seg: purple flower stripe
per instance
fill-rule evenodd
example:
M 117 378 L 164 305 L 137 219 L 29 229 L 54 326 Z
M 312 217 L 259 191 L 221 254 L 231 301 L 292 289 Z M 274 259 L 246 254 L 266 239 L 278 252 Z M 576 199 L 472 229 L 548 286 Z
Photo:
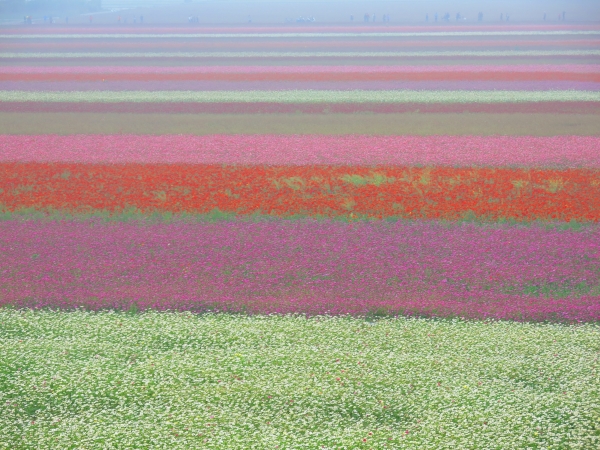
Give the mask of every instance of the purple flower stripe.
M 129 307 L 202 311 L 207 309 L 264 313 L 349 314 L 385 313 L 528 320 L 600 321 L 600 228 L 592 227 L 581 231 L 505 226 L 446 225 L 429 222 L 401 223 L 344 223 L 305 221 L 238 222 L 145 224 L 135 223 L 0 221 L 0 305 L 65 308 L 84 307 L 93 309 Z
M 490 72 L 553 72 L 576 73 L 600 73 L 600 64 L 571 64 L 549 65 L 538 64 L 524 65 L 518 65 L 439 65 L 429 66 L 425 65 L 403 66 L 363 66 L 335 65 L 331 66 L 321 65 L 283 66 L 268 65 L 256 66 L 238 66 L 234 65 L 222 66 L 112 66 L 108 65 L 94 66 L 10 66 L 0 67 L 0 73 L 22 74 L 38 74 L 59 73 L 72 74 L 76 73 L 87 74 L 103 73 L 126 74 L 162 73 L 171 74 L 204 73 L 330 73 L 394 73 L 401 72 L 405 73 L 424 72 L 469 72 L 473 73 Z

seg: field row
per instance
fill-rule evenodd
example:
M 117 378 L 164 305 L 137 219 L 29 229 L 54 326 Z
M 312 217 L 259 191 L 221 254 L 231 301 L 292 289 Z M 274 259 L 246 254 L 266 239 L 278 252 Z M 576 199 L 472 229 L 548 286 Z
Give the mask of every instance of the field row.
M 600 92 L 592 91 L 575 91 L 571 90 L 561 91 L 447 91 L 433 90 L 421 91 L 399 90 L 352 90 L 348 91 L 336 90 L 236 91 L 53 91 L 24 91 L 6 90 L 0 92 L 0 102 L 84 102 L 89 103 L 100 102 L 104 103 L 135 102 L 151 103 L 162 102 L 250 103 L 254 102 L 305 103 L 453 103 L 510 103 L 533 102 L 600 102 Z
M 96 67 L 84 66 L 10 66 L 0 67 L 0 80 L 26 80 L 29 76 L 34 80 L 41 76 L 95 76 L 99 75 L 114 76 L 156 75 L 193 76 L 223 76 L 243 74 L 250 76 L 254 74 L 267 75 L 286 75 L 290 76 L 310 74 L 337 75 L 405 76 L 414 77 L 442 74 L 443 80 L 455 73 L 459 76 L 485 76 L 492 77 L 504 74 L 549 76 L 553 77 L 561 74 L 565 76 L 586 76 L 600 74 L 600 65 L 576 64 L 545 65 L 537 64 L 526 64 L 522 65 L 486 65 L 468 66 L 464 65 L 396 66 L 351 66 L 305 65 L 300 67 L 278 66 L 237 66 L 177 66 L 173 67 L 157 66 L 100 66 Z
M 377 167 L 311 166 L 234 166 L 178 164 L 120 164 L 32 163 L 1 163 L 0 168 L 0 203 L 7 211 L 16 211 L 24 208 L 59 209 L 75 212 L 102 210 L 117 212 L 132 208 L 146 212 L 207 213 L 215 209 L 245 215 L 259 213 L 282 217 L 301 215 L 333 217 L 362 217 L 381 218 L 396 216 L 414 219 L 436 219 L 455 220 L 469 217 L 492 221 L 504 219 L 524 220 L 600 221 L 600 172 L 596 169 L 515 169 L 387 166 Z
M 23 59 L 53 59 L 62 58 L 67 59 L 104 58 L 113 63 L 116 58 L 150 58 L 154 59 L 165 58 L 260 58 L 381 58 L 389 59 L 394 58 L 473 57 L 477 58 L 522 57 L 594 57 L 600 56 L 600 50 L 592 49 L 575 49 L 563 50 L 557 49 L 555 50 L 479 50 L 405 51 L 269 51 L 209 51 L 205 52 L 183 51 L 159 52 L 155 51 L 105 52 L 66 52 L 12 52 L 6 51 L 0 52 L 0 60 Z M 593 62 L 597 65 L 597 59 Z
M 587 114 L 567 113 L 575 105 L 568 103 L 562 113 L 545 113 L 511 112 L 512 104 L 496 104 L 507 107 L 500 113 L 484 113 L 489 105 L 481 105 L 481 111 L 461 113 L 430 112 L 423 114 L 418 112 L 369 114 L 370 104 L 365 104 L 364 113 L 354 114 L 327 112 L 328 104 L 305 104 L 304 108 L 295 104 L 239 103 L 235 104 L 163 103 L 129 103 L 47 103 L 40 108 L 43 112 L 36 112 L 39 103 L 6 104 L 11 112 L 0 112 L 0 134 L 20 135 L 127 134 L 161 135 L 268 134 L 292 135 L 305 134 L 336 136 L 353 134 L 398 136 L 403 135 L 433 136 L 438 135 L 490 136 L 499 135 L 526 136 L 600 136 L 600 117 L 591 105 Z M 348 104 L 348 111 L 361 110 L 354 104 Z M 204 108 L 212 110 L 211 105 L 215 108 L 211 113 L 203 113 Z M 30 105 L 34 112 L 30 112 L 22 105 Z M 447 104 L 456 111 L 459 105 Z M 474 104 L 464 104 L 467 111 Z M 524 110 L 531 104 L 523 103 Z
M 342 31 L 333 32 L 308 30 L 303 31 L 267 32 L 256 31 L 231 33 L 222 31 L 216 32 L 194 32 L 174 33 L 170 32 L 152 33 L 137 32 L 133 33 L 113 32 L 93 33 L 89 29 L 82 33 L 62 33 L 58 32 L 48 33 L 6 33 L 0 34 L 0 39 L 113 39 L 117 40 L 126 39 L 180 39 L 184 38 L 201 39 L 241 39 L 252 38 L 256 39 L 307 38 L 388 38 L 421 37 L 443 38 L 450 37 L 510 37 L 517 36 L 521 37 L 572 36 L 600 36 L 600 30 L 596 29 L 579 30 L 573 29 L 549 30 L 481 30 L 423 31 L 364 30 L 350 32 Z
M 513 91 L 554 91 L 559 90 L 600 91 L 600 82 L 558 80 L 538 81 L 470 81 L 466 80 L 446 81 L 321 81 L 232 81 L 215 79 L 211 80 L 133 80 L 61 81 L 57 79 L 53 81 L 0 81 L 0 91 L 88 91 L 208 91 L 291 91 L 298 90 L 307 91 L 342 90 L 346 91 L 409 90 L 418 91 L 431 90 L 435 91 L 444 90 L 468 92 L 473 91 L 508 90 Z M 581 102 L 585 103 L 597 103 L 596 109 L 600 108 L 600 102 Z M 430 105 L 424 102 L 423 106 Z
M 475 122 L 480 115 L 468 117 L 468 113 L 483 113 L 491 116 L 485 121 L 488 127 L 511 118 L 506 114 L 521 115 L 519 122 L 531 120 L 534 114 L 578 114 L 580 124 L 582 115 L 600 114 L 600 102 L 546 101 L 540 102 L 498 103 L 420 103 L 416 102 L 394 103 L 374 103 L 370 102 L 356 103 L 324 103 L 234 102 L 202 103 L 194 102 L 166 102 L 158 103 L 122 102 L 106 103 L 1 101 L 0 111 L 11 113 L 27 112 L 56 113 L 67 112 L 157 114 L 295 114 L 298 122 L 302 119 L 297 114 L 319 115 L 367 113 L 382 114 L 401 114 L 408 113 L 431 114 L 453 114 L 460 113 L 467 118 L 465 122 Z M 558 121 L 550 127 L 558 134 L 565 134 Z M 466 134 L 479 134 L 487 128 L 483 123 L 478 132 L 474 129 Z M 432 120 L 439 128 L 445 121 L 440 117 Z M 496 131 L 490 134 L 524 134 L 522 133 Z M 56 89 L 56 82 L 50 86 L 43 86 L 43 90 Z M 410 118 L 406 117 L 396 122 L 399 127 Z M 362 115 L 360 122 L 369 121 L 369 116 Z M 346 116 L 346 121 L 357 121 L 352 116 Z M 470 83 L 471 90 L 478 87 L 476 83 Z M 359 123 L 354 125 L 354 130 L 361 130 Z M 445 128 L 434 134 L 446 134 Z M 537 126 L 531 126 L 529 135 L 535 130 Z M 564 116 L 559 119 L 563 122 L 569 119 Z M 497 114 L 505 115 L 501 121 Z M 359 132 L 351 130 L 344 134 Z M 380 115 L 378 120 L 386 122 Z M 140 88 L 139 83 L 135 83 L 135 87 Z M 57 124 L 57 133 L 61 127 Z M 99 86 L 94 82 L 94 89 Z M 29 134 L 36 134 L 33 129 Z M 166 131 L 163 134 L 174 134 Z M 19 88 L 25 87 L 20 83 Z M 134 118 L 130 115 L 130 122 Z M 577 124 L 570 124 L 571 128 Z
M 519 226 L 456 224 L 429 222 L 339 222 L 306 220 L 288 221 L 260 219 L 245 221 L 218 220 L 212 223 L 183 217 L 170 223 L 151 223 L 147 221 L 105 222 L 99 219 L 63 221 L 23 221 L 16 218 L 0 221 L 2 257 L 0 291 L 1 305 L 41 308 L 140 309 L 274 313 L 378 315 L 414 315 L 522 320 L 600 321 L 600 261 L 599 230 L 595 225 L 578 230 Z
M 584 73 L 561 71 L 507 71 L 497 70 L 481 72 L 465 70 L 461 71 L 383 71 L 330 71 L 317 69 L 310 71 L 270 70 L 252 71 L 189 71 L 176 73 L 155 71 L 151 69 L 147 71 L 128 72 L 123 70 L 117 72 L 97 70 L 87 73 L 75 69 L 68 72 L 48 70 L 42 73 L 25 73 L 15 71 L 11 73 L 0 73 L 0 81 L 18 81 L 22 82 L 41 81 L 80 82 L 140 81 L 144 82 L 155 81 L 235 81 L 239 82 L 248 81 L 299 82 L 318 81 L 328 82 L 377 81 L 435 81 L 439 82 L 456 81 L 499 81 L 504 82 L 527 81 L 557 81 L 600 82 L 600 70 Z
M 288 38 L 284 40 L 244 39 L 203 40 L 195 38 L 172 40 L 150 39 L 146 40 L 84 39 L 54 41 L 50 38 L 29 40 L 1 40 L 4 51 L 14 52 L 27 51 L 33 52 L 48 51 L 164 51 L 226 51 L 239 51 L 243 50 L 262 51 L 274 50 L 283 51 L 303 51 L 314 50 L 345 51 L 370 50 L 378 52 L 384 50 L 409 51 L 428 50 L 439 51 L 443 49 L 450 50 L 513 50 L 517 47 L 523 50 L 592 49 L 599 48 L 600 36 L 568 36 L 559 38 L 551 36 L 541 38 L 537 36 L 529 37 L 502 37 L 498 39 L 482 39 L 452 36 L 443 40 L 431 39 L 430 37 L 397 39 L 393 38 L 374 39 L 338 38 L 321 39 L 307 38 Z
M 0 162 L 52 162 L 87 163 L 206 164 L 292 166 L 315 165 L 379 166 L 419 166 L 484 167 L 575 168 L 600 169 L 600 138 L 591 136 L 559 136 L 547 137 L 525 136 L 392 136 L 349 135 L 339 136 L 311 135 L 207 135 L 203 136 L 185 135 L 141 135 L 120 134 L 116 135 L 0 135 Z

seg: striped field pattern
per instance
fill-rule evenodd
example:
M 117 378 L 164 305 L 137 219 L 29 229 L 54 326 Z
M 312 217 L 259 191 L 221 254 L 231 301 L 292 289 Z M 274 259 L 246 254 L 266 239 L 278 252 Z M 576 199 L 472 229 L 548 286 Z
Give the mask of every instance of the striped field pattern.
M 200 310 L 218 308 L 272 312 L 409 314 L 570 321 L 598 321 L 600 288 L 594 270 L 600 269 L 595 242 L 600 209 L 600 28 L 550 25 L 545 27 L 396 27 L 363 29 L 324 27 L 295 31 L 283 28 L 217 28 L 199 32 L 170 28 L 45 29 L 43 33 L 11 28 L 0 34 L 0 129 L 0 203 L 7 224 L 3 244 L 18 252 L 4 260 L 9 274 L 0 286 L 3 303 L 71 307 L 82 302 L 94 310 L 112 305 Z M 174 284 L 166 292 L 133 275 L 147 266 L 146 257 L 118 262 L 123 278 L 103 273 L 100 254 L 114 254 L 108 247 L 135 248 L 110 225 L 72 225 L 91 239 L 84 255 L 56 256 L 74 271 L 93 262 L 95 278 L 86 279 L 86 295 L 63 273 L 30 291 L 19 288 L 23 280 L 47 276 L 42 263 L 29 267 L 17 259 L 26 254 L 55 254 L 69 228 L 38 222 L 41 218 L 80 221 L 126 221 L 125 227 L 143 226 L 148 237 L 172 233 L 185 223 L 184 240 L 202 246 L 240 225 L 238 243 L 251 238 L 254 222 L 259 237 L 247 262 L 226 244 L 222 256 L 233 263 L 198 262 L 184 251 L 153 259 L 156 270 Z M 546 264 L 573 269 L 560 274 L 547 268 L 516 274 L 498 268 L 535 264 L 495 250 L 441 265 L 439 260 L 460 250 L 438 249 L 425 258 L 424 271 L 389 264 L 379 270 L 371 258 L 359 256 L 345 269 L 330 262 L 350 258 L 340 243 L 318 253 L 292 236 L 355 240 L 370 235 L 359 253 L 386 253 L 390 261 L 400 261 L 409 244 L 382 244 L 414 233 L 422 240 L 409 246 L 423 249 L 440 240 L 477 240 L 479 249 L 496 245 L 493 236 L 532 233 L 545 243 L 573 239 L 572 257 L 551 248 L 531 247 L 531 261 L 542 261 L 542 251 L 559 252 L 565 260 L 545 259 Z M 30 219 L 22 233 L 47 234 L 38 251 L 23 247 L 32 237 L 20 236 L 10 223 Z M 297 251 L 270 265 L 260 254 L 268 254 L 277 229 L 280 247 Z M 361 291 L 351 287 L 359 278 L 376 284 Z M 568 258 L 586 260 L 585 272 Z M 201 279 L 206 286 L 202 294 L 196 288 Z M 478 273 L 478 266 L 497 268 Z M 397 228 L 379 228 L 393 221 Z
M 600 302 L 600 26 L 567 24 L 564 18 L 559 24 L 529 25 L 464 25 L 398 26 L 385 22 L 339 26 L 311 24 L 265 27 L 154 26 L 147 23 L 123 26 L 34 24 L 0 28 L 0 449 L 436 449 L 600 449 L 600 397 L 598 372 Z M 132 19 L 132 10 L 116 13 Z

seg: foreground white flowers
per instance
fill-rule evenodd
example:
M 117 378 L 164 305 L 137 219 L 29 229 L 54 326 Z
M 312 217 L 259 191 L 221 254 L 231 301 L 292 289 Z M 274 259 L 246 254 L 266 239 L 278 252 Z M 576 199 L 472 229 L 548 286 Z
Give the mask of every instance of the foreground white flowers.
M 0 448 L 238 448 L 432 448 L 547 448 L 597 448 L 600 442 L 600 379 L 598 373 L 600 329 L 597 325 L 568 326 L 501 322 L 436 321 L 417 319 L 389 319 L 372 322 L 352 318 L 206 315 L 163 313 L 136 314 L 71 312 L 37 312 L 2 309 L 0 313 Z

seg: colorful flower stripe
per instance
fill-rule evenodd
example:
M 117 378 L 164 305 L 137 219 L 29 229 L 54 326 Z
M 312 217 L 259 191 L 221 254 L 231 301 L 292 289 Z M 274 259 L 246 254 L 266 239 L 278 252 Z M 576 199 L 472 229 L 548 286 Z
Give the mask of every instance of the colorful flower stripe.
M 146 49 L 152 51 L 172 51 L 176 49 L 189 51 L 212 50 L 210 51 L 230 49 L 234 51 L 249 50 L 266 50 L 270 49 L 287 50 L 300 49 L 305 51 L 308 49 L 327 50 L 370 50 L 377 51 L 394 49 L 403 51 L 429 48 L 433 50 L 446 49 L 485 49 L 489 50 L 500 48 L 506 50 L 515 49 L 538 49 L 555 50 L 561 48 L 599 48 L 600 40 L 596 38 L 582 39 L 512 39 L 484 40 L 468 38 L 456 38 L 444 41 L 432 40 L 430 38 L 393 40 L 385 39 L 372 40 L 338 39 L 331 38 L 326 41 L 288 38 L 284 41 L 244 40 L 204 41 L 200 40 L 168 41 L 155 40 L 147 41 L 126 41 L 102 40 L 88 41 L 84 40 L 70 41 L 35 41 L 17 40 L 2 42 L 3 51 L 77 51 L 87 51 L 103 49 L 107 51 L 126 50 L 132 51 Z
M 367 112 L 380 114 L 411 113 L 415 112 L 424 113 L 524 113 L 530 114 L 541 113 L 556 114 L 600 114 L 600 102 L 574 102 L 564 101 L 558 102 L 486 103 L 370 103 L 286 103 L 264 102 L 243 103 L 231 102 L 207 103 L 173 102 L 165 103 L 136 103 L 118 102 L 112 103 L 50 102 L 0 102 L 0 111 L 9 112 L 80 112 L 103 113 L 127 113 L 148 114 L 152 113 L 195 114 L 297 114 L 321 114 L 326 113 L 349 114 Z
M 532 73 L 600 74 L 600 64 L 574 64 L 548 65 L 532 64 L 530 65 L 488 65 L 468 66 L 464 65 L 422 66 L 317 66 L 313 65 L 295 66 L 214 66 L 104 66 L 10 66 L 0 67 L 0 76 L 17 75 L 24 77 L 39 75 L 60 75 L 64 76 L 95 75 L 105 76 L 114 75 L 145 75 L 150 74 L 173 75 L 195 75 L 216 74 L 220 75 L 235 74 L 322 74 L 389 74 L 401 76 L 407 74 L 425 75 L 429 73 L 442 74 L 444 78 L 454 73 L 465 74 L 477 74 L 484 73 L 492 75 L 499 72 L 522 73 Z
M 421 91 L 425 90 L 478 91 L 502 90 L 521 91 L 554 91 L 559 90 L 600 91 L 600 82 L 562 81 L 437 81 L 254 81 L 225 81 L 221 80 L 207 81 L 136 81 L 90 81 L 86 82 L 76 81 L 61 82 L 56 77 L 57 81 L 0 81 L 0 91 L 69 91 L 214 91 L 257 91 L 264 90 L 273 91 L 318 90 L 348 91 L 363 90 L 375 91 L 380 90 L 406 90 Z
M 0 168 L 0 203 L 7 212 L 30 208 L 45 210 L 57 209 L 75 213 L 99 210 L 119 212 L 132 208 L 145 212 L 208 213 L 216 209 L 237 214 L 268 214 L 279 217 L 298 215 L 333 217 L 358 217 L 382 218 L 393 216 L 420 219 L 436 219 L 453 220 L 471 217 L 487 220 L 513 219 L 520 221 L 540 220 L 583 221 L 600 221 L 600 171 L 589 169 L 566 169 L 562 170 L 416 167 L 270 166 L 241 166 L 165 164 L 96 165 L 56 163 L 1 163 Z
M 0 39 L 119 39 L 179 39 L 183 38 L 208 39 L 216 39 L 273 38 L 277 39 L 298 37 L 309 38 L 382 38 L 417 37 L 464 37 L 527 36 L 583 36 L 600 35 L 600 30 L 571 30 L 525 30 L 517 31 L 511 30 L 493 31 L 489 30 L 483 31 L 425 31 L 419 32 L 397 31 L 388 31 L 330 32 L 315 32 L 311 31 L 297 32 L 277 32 L 227 33 L 223 32 L 215 33 L 206 32 L 198 33 L 113 33 L 62 33 L 40 34 L 22 34 L 6 33 L 0 34 Z
M 394 72 L 347 72 L 343 71 L 337 72 L 324 71 L 320 72 L 297 72 L 289 71 L 283 72 L 275 71 L 269 72 L 251 72 L 244 73 L 222 72 L 170 73 L 75 73 L 53 73 L 49 72 L 41 74 L 13 73 L 0 73 L 0 81 L 59 81 L 63 82 L 108 81 L 189 81 L 201 80 L 240 81 L 288 81 L 295 82 L 318 81 L 470 81 L 569 81 L 600 82 L 600 73 L 549 72 L 495 71 L 478 72 L 474 71 L 455 71 L 443 72 L 437 71 L 425 72 L 405 72 L 401 70 Z
M 356 58 L 398 58 L 423 57 L 427 58 L 438 57 L 488 57 L 492 58 L 505 57 L 552 57 L 565 56 L 569 57 L 590 56 L 600 56 L 600 50 L 509 50 L 487 51 L 463 50 L 465 51 L 371 51 L 363 52 L 341 51 L 324 51 L 308 52 L 304 51 L 290 52 L 264 51 L 196 52 L 185 51 L 161 52 L 0 52 L 0 59 L 61 58 L 106 58 L 112 60 L 116 58 L 262 58 L 333 58 L 337 57 Z
M 400 69 L 387 66 L 267 66 L 147 67 L 38 67 L 30 70 L 26 67 L 6 67 L 0 70 L 0 89 L 17 91 L 104 90 L 294 90 L 399 90 L 598 90 L 600 85 L 600 65 L 581 65 L 545 66 L 533 65 L 529 66 L 475 66 L 467 70 L 465 66 L 448 66 L 446 71 L 441 66 L 407 66 Z
M 300 166 L 319 165 L 380 166 L 521 167 L 526 168 L 600 168 L 600 137 L 565 136 L 547 137 L 519 136 L 395 136 L 245 135 L 212 135 L 204 136 L 182 135 L 121 135 L 0 135 L 0 162 L 62 162 L 94 164 L 101 163 L 198 164 Z
M 293 103 L 355 103 L 370 102 L 393 103 L 446 103 L 495 103 L 565 101 L 585 101 L 596 102 L 600 101 L 600 93 L 592 91 L 415 91 L 366 91 L 362 90 L 340 91 L 296 90 L 292 91 L 125 91 L 77 91 L 55 92 L 0 91 L 0 102 L 171 102 L 270 102 Z
M 528 320 L 600 321 L 600 287 L 597 274 L 600 269 L 600 234 L 597 227 L 578 232 L 549 230 L 538 227 L 483 227 L 471 225 L 448 226 L 432 223 L 363 223 L 347 224 L 309 221 L 241 223 L 182 223 L 149 225 L 64 222 L 0 221 L 0 272 L 0 305 L 65 308 L 84 307 L 92 309 L 129 307 L 201 311 L 209 309 L 266 313 L 345 314 L 381 313 Z

